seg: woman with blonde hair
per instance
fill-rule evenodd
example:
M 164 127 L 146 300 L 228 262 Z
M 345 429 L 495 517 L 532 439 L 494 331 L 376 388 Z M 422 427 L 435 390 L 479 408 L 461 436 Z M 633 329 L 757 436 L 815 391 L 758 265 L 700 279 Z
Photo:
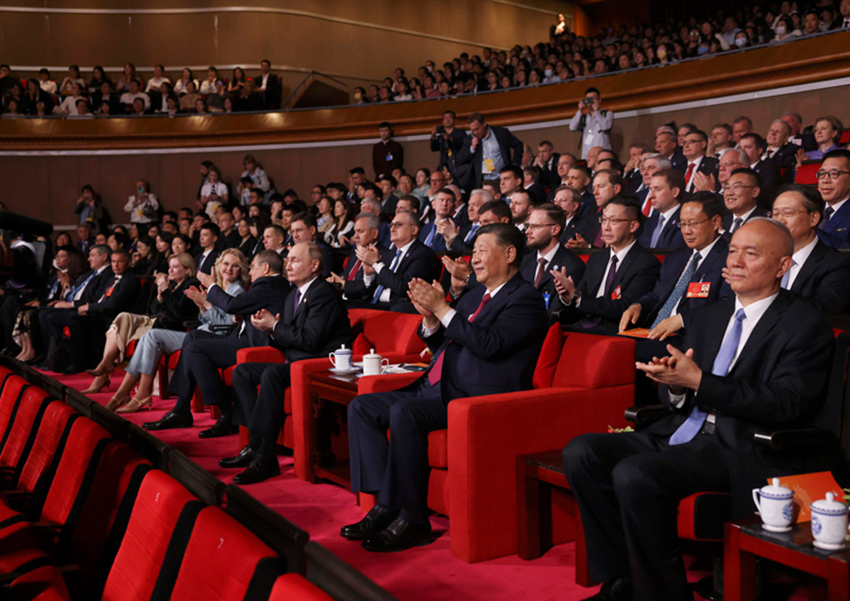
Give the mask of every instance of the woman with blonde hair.
M 169 355 L 180 350 L 187 333 L 183 331 L 160 329 L 152 329 L 141 337 L 131 361 L 125 369 L 126 374 L 115 395 L 106 407 L 121 413 L 131 413 L 151 406 L 154 377 L 163 355 Z M 247 289 L 250 281 L 249 267 L 244 255 L 237 249 L 226 249 L 218 258 L 213 269 L 217 283 L 229 296 L 237 296 Z M 205 293 L 196 286 L 186 289 L 186 295 L 200 311 L 201 331 L 211 331 L 211 326 L 232 324 L 233 316 L 207 302 Z M 135 397 L 130 399 L 131 391 L 138 381 L 138 387 Z
M 152 316 L 121 312 L 114 320 L 106 334 L 106 341 L 101 361 L 96 368 L 87 372 L 95 377 L 88 389 L 81 391 L 85 393 L 95 393 L 108 386 L 116 362 L 121 360 L 129 343 L 139 338 L 152 328 L 177 329 L 183 328 L 183 322 L 195 316 L 195 305 L 184 293 L 189 287 L 198 283 L 195 277 L 195 261 L 187 252 L 169 258 L 168 274 L 155 273 L 156 280 L 157 296 L 151 307 Z

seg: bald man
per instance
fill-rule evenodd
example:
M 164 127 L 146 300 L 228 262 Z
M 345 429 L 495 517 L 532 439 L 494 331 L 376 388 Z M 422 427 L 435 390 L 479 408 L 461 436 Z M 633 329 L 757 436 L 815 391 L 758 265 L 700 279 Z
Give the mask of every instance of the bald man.
M 563 451 L 563 466 L 578 503 L 586 537 L 591 579 L 605 583 L 594 599 L 690 601 L 693 597 L 687 581 L 677 535 L 676 516 L 679 500 L 699 491 L 731 492 L 733 518 L 752 514 L 751 489 L 764 485 L 766 478 L 814 470 L 820 466 L 802 465 L 803 459 L 772 455 L 767 451 L 754 450 L 753 435 L 761 428 L 799 427 L 824 398 L 833 343 L 832 332 L 820 312 L 808 302 L 781 288 L 782 277 L 791 266 L 795 243 L 786 225 L 774 220 L 757 217 L 737 230 L 731 240 L 727 261 L 728 280 L 736 297 L 699 309 L 685 318 L 684 352 L 668 345 L 670 357 L 636 365 L 660 385 L 659 395 L 671 413 L 654 424 L 637 432 L 618 434 L 586 434 L 573 439 Z

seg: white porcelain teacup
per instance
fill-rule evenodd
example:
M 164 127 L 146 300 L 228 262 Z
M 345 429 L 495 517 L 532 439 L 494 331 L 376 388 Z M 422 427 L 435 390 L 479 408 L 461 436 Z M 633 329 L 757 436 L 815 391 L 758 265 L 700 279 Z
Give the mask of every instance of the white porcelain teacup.
M 389 365 L 389 359 L 382 358 L 380 355 L 375 353 L 373 348 L 370 353 L 363 356 L 363 374 L 367 376 L 376 375 L 381 375 L 386 367 Z
M 329 358 L 332 363 L 334 368 L 339 371 L 350 371 L 352 368 L 352 351 L 346 348 L 343 344 L 341 348 L 329 354 Z
M 794 515 L 793 500 L 794 494 L 792 490 L 780 485 L 779 478 L 773 478 L 771 484 L 758 489 L 753 489 L 752 493 L 754 502 L 762 518 L 764 529 L 780 532 L 789 531 Z
M 848 509 L 845 504 L 836 500 L 832 492 L 826 492 L 826 499 L 813 502 L 810 507 L 812 516 L 812 533 L 815 539 L 814 545 L 821 548 L 833 550 L 843 548 L 848 526 Z

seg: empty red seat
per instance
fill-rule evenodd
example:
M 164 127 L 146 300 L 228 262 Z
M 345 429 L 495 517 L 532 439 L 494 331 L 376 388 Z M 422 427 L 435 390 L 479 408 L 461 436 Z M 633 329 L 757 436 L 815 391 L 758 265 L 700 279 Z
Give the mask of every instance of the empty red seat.
M 190 538 L 171 597 L 183 601 L 207 601 L 211 599 L 266 599 L 271 592 L 274 583 L 279 573 L 279 560 L 276 554 L 247 529 L 217 507 L 208 507 L 200 511 Z
M 5 444 L 11 424 L 15 415 L 24 390 L 30 385 L 22 378 L 16 375 L 10 375 L 5 379 L 0 397 L 0 450 Z
M 332 597 L 297 573 L 289 573 L 281 576 L 276 580 L 268 601 L 332 601 Z
M 6 443 L 0 451 L 0 470 L 4 470 L 8 474 L 10 479 L 17 476 L 22 468 L 27 456 L 31 449 L 37 432 L 37 426 L 41 419 L 44 411 L 49 403 L 48 393 L 41 389 L 30 386 L 24 393 L 8 433 Z
M 8 592 L 8 601 L 71 601 L 70 595 L 62 575 L 58 569 L 52 566 L 43 566 L 20 576 L 11 582 Z
M 820 168 L 822 163 L 818 162 L 819 163 L 812 163 L 804 164 L 798 168 L 795 174 L 795 183 L 807 185 L 817 185 L 817 179 L 815 175 Z
M 168 550 L 170 541 L 174 536 L 176 545 L 182 539 L 184 548 L 198 513 L 204 505 L 176 480 L 158 470 L 151 470 L 145 477 L 138 492 L 126 530 L 108 575 L 102 596 L 102 601 L 146 601 L 151 598 Z

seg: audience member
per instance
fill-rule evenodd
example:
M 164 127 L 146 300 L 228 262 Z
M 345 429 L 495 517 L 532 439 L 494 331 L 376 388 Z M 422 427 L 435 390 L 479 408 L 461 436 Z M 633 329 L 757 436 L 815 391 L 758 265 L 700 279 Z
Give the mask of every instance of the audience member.
M 394 169 L 403 169 L 404 159 L 404 150 L 400 143 L 392 139 L 393 133 L 391 124 L 383 122 L 378 125 L 378 130 L 380 141 L 373 146 L 372 153 L 372 162 L 376 180 L 383 175 L 391 175 Z
M 758 206 L 757 202 L 760 192 L 761 183 L 760 176 L 753 170 L 749 168 L 739 168 L 732 172 L 724 188 L 723 197 L 727 211 L 723 219 L 723 230 L 732 234 L 745 223 L 749 220 L 758 217 L 767 216 L 768 210 Z
M 649 189 L 649 197 L 653 210 L 652 214 L 644 223 L 643 232 L 638 239 L 641 246 L 648 249 L 664 248 L 669 249 L 685 247 L 685 243 L 680 227 L 680 219 L 681 203 L 684 197 L 685 179 L 680 172 L 674 169 L 667 169 L 656 172 L 651 179 Z
M 600 109 L 601 97 L 598 89 L 591 87 L 586 90 L 585 96 L 578 104 L 578 111 L 572 119 L 569 126 L 572 131 L 581 132 L 581 158 L 586 159 L 591 148 L 598 147 L 605 149 L 611 149 L 609 134 L 613 126 L 614 116 L 612 112 Z
M 485 179 L 494 179 L 496 174 L 500 173 L 503 168 L 512 165 L 520 165 L 524 145 L 506 128 L 488 125 L 482 113 L 472 113 L 468 119 L 471 134 L 459 152 L 457 161 L 461 165 L 470 165 L 467 179 L 461 186 L 466 189 L 480 188 Z
M 850 151 L 840 149 L 831 151 L 825 158 L 817 174 L 818 184 L 818 190 L 827 205 L 823 214 L 823 219 L 818 228 L 818 235 L 823 242 L 835 248 L 850 248 L 850 205 L 846 202 L 850 197 Z

